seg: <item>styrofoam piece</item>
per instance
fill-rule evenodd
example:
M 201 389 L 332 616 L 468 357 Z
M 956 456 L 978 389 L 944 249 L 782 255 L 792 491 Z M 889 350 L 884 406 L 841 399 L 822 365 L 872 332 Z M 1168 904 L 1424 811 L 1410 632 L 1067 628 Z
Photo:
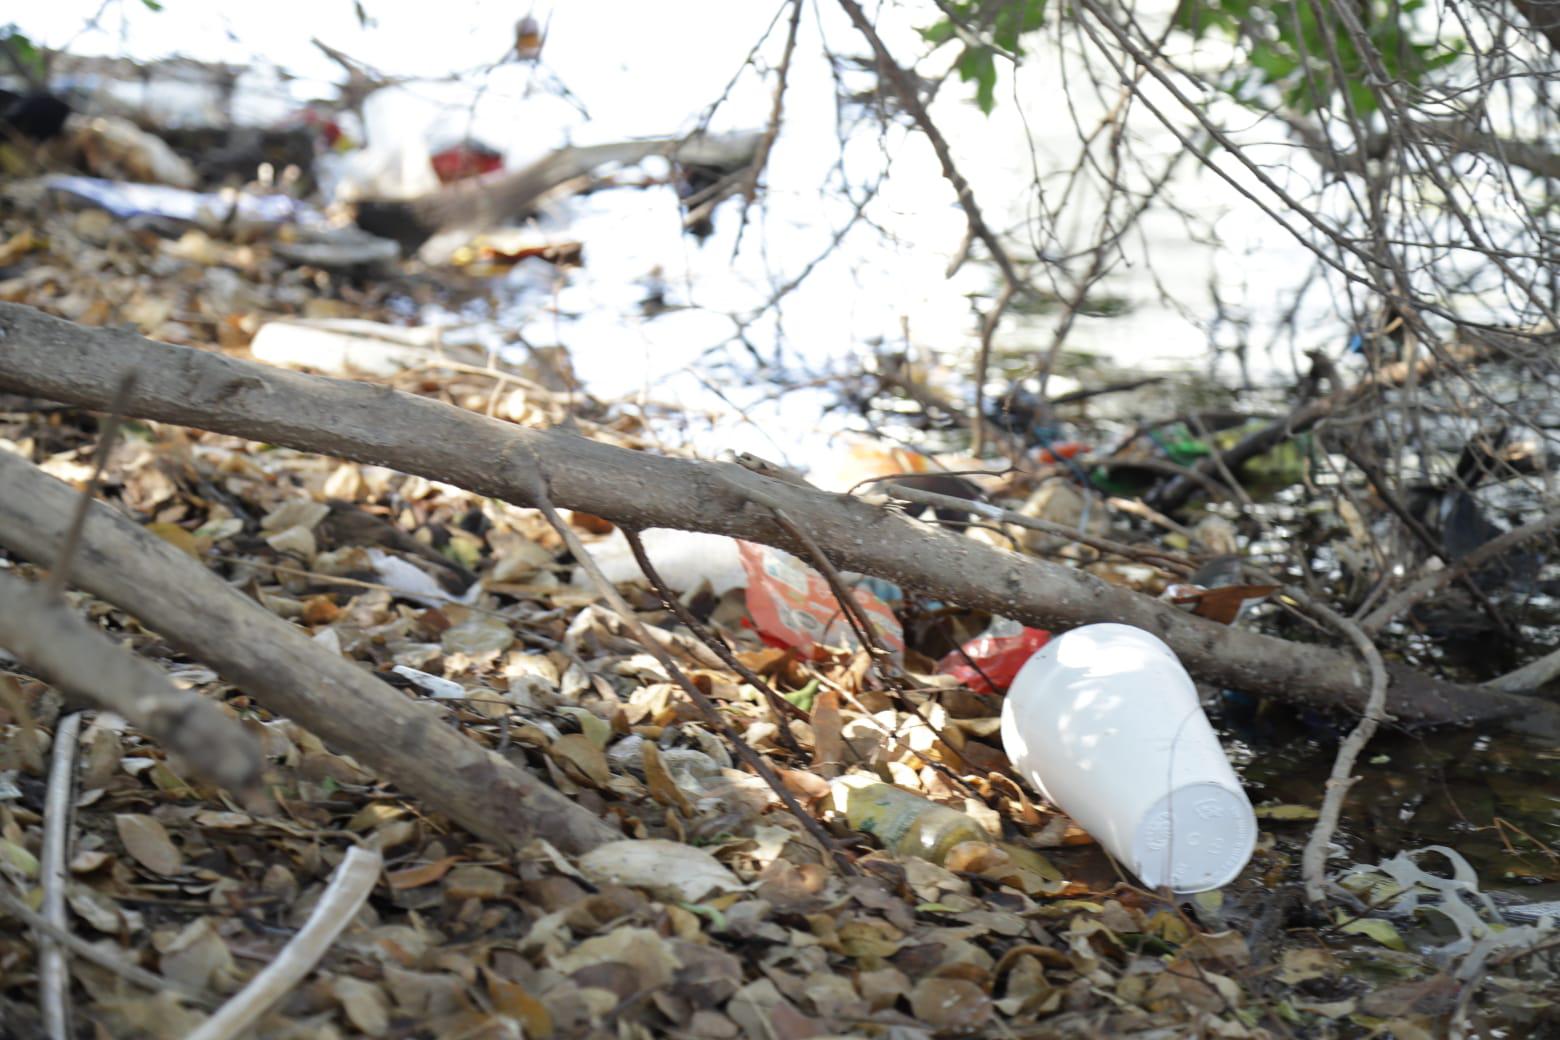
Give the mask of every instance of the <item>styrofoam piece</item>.
M 732 589 L 746 587 L 748 579 L 741 561 L 736 541 L 725 536 L 652 527 L 642 532 L 641 539 L 651 563 L 673 591 L 682 595 L 708 579 L 714 595 L 719 596 Z M 589 547 L 592 556 L 611 583 L 644 582 L 642 574 L 621 531 L 614 531 L 610 537 Z M 578 567 L 573 579 L 574 585 L 589 585 L 589 577 Z
M 253 357 L 268 364 L 292 368 L 307 368 L 331 374 L 387 377 L 437 358 L 438 330 L 431 328 L 411 330 L 366 321 L 350 320 L 309 321 L 288 319 L 268 322 L 260 327 L 251 342 L 250 349 Z
M 1019 775 L 1080 825 L 1148 887 L 1190 893 L 1222 887 L 1238 875 L 1253 851 L 1258 827 L 1250 803 L 1199 703 L 1193 682 L 1168 646 L 1147 631 L 1120 624 L 1095 624 L 1065 632 L 1031 657 L 1015 678 L 1003 706 L 1001 729 L 1004 746 Z

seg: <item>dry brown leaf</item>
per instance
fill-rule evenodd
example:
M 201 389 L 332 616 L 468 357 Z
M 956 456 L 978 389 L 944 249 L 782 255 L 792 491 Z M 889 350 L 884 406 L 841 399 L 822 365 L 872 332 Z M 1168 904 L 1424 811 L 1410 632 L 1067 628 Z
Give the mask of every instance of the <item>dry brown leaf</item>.
M 879 1011 L 893 1006 L 899 997 L 907 994 L 910 988 L 909 978 L 901 971 L 891 966 L 886 966 L 875 970 L 860 972 L 857 977 L 857 985 L 861 995 L 872 1011 Z
M 1225 970 L 1241 968 L 1251 963 L 1251 955 L 1245 937 L 1233 931 L 1198 934 L 1182 947 L 1181 955 L 1204 967 L 1213 967 Z
M 1456 978 L 1441 972 L 1427 979 L 1398 983 L 1363 995 L 1360 999 L 1360 1010 L 1366 1014 L 1381 1017 L 1399 1017 L 1411 1015 L 1443 1016 L 1455 1007 L 1463 986 Z
M 402 890 L 415 888 L 434 883 L 442 879 L 460 858 L 456 856 L 447 856 L 429 863 L 389 873 L 386 879 L 391 890 Z
M 127 926 L 127 914 L 107 896 L 83 884 L 69 884 L 66 890 L 66 899 L 72 910 L 93 928 L 106 934 L 115 935 L 131 930 Z
M 203 559 L 205 551 L 210 547 L 208 540 L 196 536 L 176 523 L 157 522 L 145 525 L 146 530 L 196 559 Z
M 553 1036 L 554 1028 L 552 1016 L 547 1007 L 520 983 L 502 978 L 488 969 L 483 969 L 489 996 L 496 1012 L 520 1023 L 525 1037 L 543 1039 Z
M 1337 973 L 1343 968 L 1338 959 L 1329 951 L 1317 948 L 1287 950 L 1282 953 L 1277 977 L 1280 982 L 1292 986 L 1314 979 L 1327 977 Z
M 389 1030 L 390 1014 L 389 1001 L 380 986 L 349 976 L 340 976 L 333 980 L 331 991 L 354 1028 L 367 1035 L 377 1037 L 383 1035 Z
M 114 821 L 119 837 L 131 857 L 151 872 L 164 876 L 175 876 L 183 871 L 183 855 L 171 840 L 162 824 L 153 817 L 142 814 L 115 814 Z
M 588 939 L 553 960 L 551 967 L 562 974 L 573 975 L 580 984 L 623 990 L 619 995 L 631 994 L 640 990 L 657 990 L 669 984 L 680 965 L 667 940 L 649 928 L 621 927 L 608 933 Z M 605 984 L 599 969 L 606 964 L 620 965 L 630 973 L 625 986 Z M 596 970 L 598 975 L 588 980 L 577 977 L 579 972 Z
M 606 788 L 611 783 L 612 777 L 604 752 L 598 745 L 582 733 L 565 735 L 554 740 L 547 749 L 549 755 L 575 782 L 586 783 L 599 788 Z
M 979 986 L 969 980 L 932 977 L 919 982 L 910 995 L 912 1012 L 919 1021 L 940 1031 L 972 1032 L 982 1027 L 992 1015 L 993 1008 L 990 998 Z
M 376 801 L 368 804 L 358 811 L 346 825 L 349 830 L 356 832 L 368 831 L 405 815 L 408 811 L 405 806 L 383 801 Z
M 238 975 L 237 965 L 211 918 L 197 918 L 161 948 L 160 969 L 165 976 L 195 990 L 214 989 L 221 991 L 231 988 Z
M 775 771 L 789 790 L 805 802 L 818 802 L 830 797 L 831 789 L 828 781 L 814 773 L 804 770 L 797 770 L 775 767 Z
M 453 869 L 445 880 L 446 894 L 458 899 L 472 898 L 489 900 L 499 898 L 513 883 L 513 879 L 506 874 L 488 867 L 467 864 Z
M 577 864 L 588 880 L 598 883 L 609 882 L 644 888 L 653 893 L 663 893 L 670 898 L 696 902 L 713 893 L 739 891 L 745 888 L 733 873 L 706 850 L 662 839 L 638 839 L 606 843 L 585 854 Z
M 658 749 L 652 741 L 646 740 L 641 743 L 642 764 L 646 775 L 646 785 L 652 797 L 658 802 L 675 808 L 686 817 L 693 816 L 693 808 L 686 795 L 676 784 L 664 764 Z
M 822 777 L 828 779 L 838 774 L 845 761 L 846 746 L 843 736 L 843 719 L 841 713 L 841 700 L 838 691 L 831 688 L 825 690 L 815 699 L 810 721 L 814 732 L 813 765 Z
M 404 1012 L 414 1018 L 423 1019 L 451 1014 L 462 1009 L 462 996 L 465 984 L 459 977 L 448 974 L 405 970 L 393 964 L 385 964 L 384 969 L 385 989 Z

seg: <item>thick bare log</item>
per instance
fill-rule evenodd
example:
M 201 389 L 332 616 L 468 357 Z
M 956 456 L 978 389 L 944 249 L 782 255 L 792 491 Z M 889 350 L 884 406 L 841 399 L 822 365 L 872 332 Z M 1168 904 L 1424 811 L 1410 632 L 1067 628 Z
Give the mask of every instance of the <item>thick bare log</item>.
M 434 706 L 403 696 L 340 655 L 327 652 L 297 628 L 256 605 L 184 553 L 100 503 L 92 503 L 71 570 L 72 583 L 122 607 L 250 694 L 268 709 L 291 718 L 383 778 L 490 841 L 515 848 L 536 836 L 574 853 L 620 836 L 612 827 L 513 764 L 479 746 L 448 725 Z M 0 451 L 0 544 L 40 563 L 53 566 L 60 517 L 70 515 L 77 493 L 17 456 Z M 15 330 L 8 328 L 0 345 L 16 343 Z
M 182 757 L 201 778 L 233 792 L 245 792 L 259 781 L 262 756 L 254 739 L 210 701 L 191 691 L 179 689 L 153 664 L 120 647 L 70 609 L 64 602 L 18 577 L 0 571 L 0 644 L 62 689 L 124 717 L 168 751 Z M 0 530 L 0 544 L 10 541 Z
M 529 430 L 382 387 L 274 370 L 225 356 L 157 343 L 120 330 L 88 330 L 19 305 L 0 304 L 0 388 L 103 409 L 127 370 L 139 375 L 126 413 L 400 469 L 522 505 L 533 505 L 528 492 L 536 467 L 543 469 L 554 502 L 638 528 L 661 526 L 738 536 L 798 552 L 806 551 L 755 497 L 776 503 L 824 548 L 836 565 L 895 581 L 905 587 L 1037 625 L 1064 628 L 1106 620 L 1138 626 L 1166 640 L 1193 674 L 1207 681 L 1324 708 L 1362 711 L 1369 686 L 1356 657 L 1333 648 L 1304 645 L 1217 625 L 1076 570 L 994 549 L 926 526 L 861 500 L 769 479 L 733 464 L 699 463 L 629 451 L 563 432 Z M 1560 734 L 1560 708 L 1535 699 L 1446 683 L 1398 670 L 1388 693 L 1387 710 L 1400 720 L 1436 723 L 1502 721 L 1533 732 Z

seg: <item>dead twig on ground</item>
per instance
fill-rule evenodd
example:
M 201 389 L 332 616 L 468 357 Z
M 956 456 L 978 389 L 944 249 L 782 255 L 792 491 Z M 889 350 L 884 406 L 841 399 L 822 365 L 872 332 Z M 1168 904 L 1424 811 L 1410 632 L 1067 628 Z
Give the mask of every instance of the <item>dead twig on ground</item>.
M 82 712 L 72 712 L 62 717 L 55 729 L 45 804 L 43 844 L 40 869 L 43 897 L 41 911 L 45 920 L 68 934 L 69 920 L 66 910 L 65 893 L 70 835 L 72 827 L 76 761 Z M 65 947 L 46 932 L 38 932 L 40 1001 L 46 1030 L 52 1040 L 67 1040 L 71 1036 L 69 995 L 70 979 Z
M 1358 757 L 1375 733 L 1381 722 L 1390 718 L 1385 709 L 1388 678 L 1381 656 L 1374 644 L 1356 623 L 1291 589 L 1285 593 L 1303 608 L 1346 634 L 1366 663 L 1369 675 L 1369 695 L 1363 716 L 1340 745 L 1327 782 L 1318 818 L 1302 855 L 1302 874 L 1307 900 L 1316 908 L 1325 900 L 1325 866 L 1333 835 L 1336 830 L 1347 792 L 1359 778 L 1352 774 Z
M 143 969 L 118 957 L 54 924 L 11 893 L 0 890 L 0 910 L 12 915 L 29 927 L 46 935 L 69 950 L 73 955 L 102 968 L 151 993 L 167 991 L 177 994 L 180 998 L 203 1007 L 215 1007 L 218 1003 L 215 998 L 172 979 Z
M 291 718 L 333 746 L 481 836 L 513 848 L 541 835 L 563 850 L 579 852 L 620 836 L 614 828 L 523 770 L 448 726 L 438 707 L 402 695 L 338 654 L 327 651 L 294 626 L 260 607 L 183 552 L 96 501 L 83 527 L 81 555 L 73 570 L 73 583 L 128 611 L 276 713 Z M 10 453 L 0 452 L 0 544 L 45 565 L 55 563 L 57 519 L 75 506 L 72 489 Z
M 743 663 L 717 635 L 694 616 L 665 583 L 649 558 L 638 532 L 625 529 L 624 534 L 636 562 L 667 608 L 728 667 L 763 695 L 779 722 L 780 741 L 799 756 L 803 751 L 785 723 L 787 717 L 809 722 L 807 713 L 782 697 L 759 675 Z
M 819 845 L 821 850 L 830 855 L 841 873 L 852 876 L 857 871 L 839 845 L 819 821 L 804 809 L 774 770 L 721 715 L 719 710 L 675 663 L 604 574 L 577 535 L 557 511 L 548 489 L 548 477 L 540 456 L 532 452 L 528 475 L 530 498 L 559 535 L 589 576 L 597 591 L 674 682 L 683 690 L 711 728 L 729 742 L 741 760 L 767 783 L 790 813 Z
M 354 920 L 378 879 L 382 865 L 380 853 L 356 845 L 349 849 L 304 925 L 264 969 L 189 1036 L 186 1040 L 228 1040 L 247 1035 L 267 1010 L 291 992 L 307 976 L 339 936 Z

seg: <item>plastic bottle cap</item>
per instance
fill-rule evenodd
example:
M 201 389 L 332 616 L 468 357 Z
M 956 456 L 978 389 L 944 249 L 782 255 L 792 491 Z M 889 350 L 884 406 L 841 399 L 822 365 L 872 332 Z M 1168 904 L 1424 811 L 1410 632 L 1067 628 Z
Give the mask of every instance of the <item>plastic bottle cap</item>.
M 1244 795 L 1214 783 L 1194 783 L 1179 788 L 1156 801 L 1142 818 L 1133 841 L 1134 872 L 1150 889 L 1165 886 L 1178 893 L 1195 893 L 1222 887 L 1237 876 L 1253 852 L 1256 838 L 1255 820 Z

